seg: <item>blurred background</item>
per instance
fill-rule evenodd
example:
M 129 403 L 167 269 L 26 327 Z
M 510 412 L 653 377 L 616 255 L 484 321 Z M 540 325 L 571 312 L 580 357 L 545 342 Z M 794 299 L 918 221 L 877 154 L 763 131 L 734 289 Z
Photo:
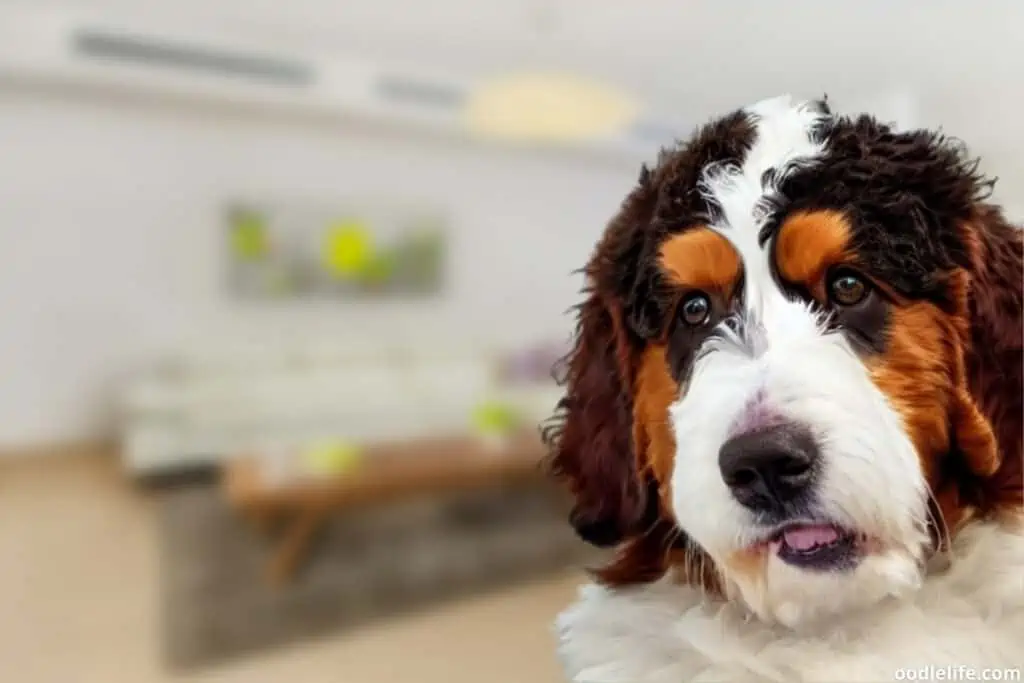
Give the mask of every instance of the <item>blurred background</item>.
M 967 142 L 998 182 L 996 196 L 1019 221 L 1024 181 L 1020 31 L 1024 5 L 1014 0 L 978 2 L 603 0 L 291 0 L 65 0 L 0 1 L 0 602 L 0 678 L 13 681 L 548 681 L 560 680 L 551 625 L 596 557 L 575 541 L 565 521 L 566 502 L 539 477 L 537 427 L 559 397 L 548 370 L 567 347 L 582 263 L 646 161 L 713 115 L 777 94 L 828 98 L 838 112 L 870 111 L 901 126 L 939 127 Z

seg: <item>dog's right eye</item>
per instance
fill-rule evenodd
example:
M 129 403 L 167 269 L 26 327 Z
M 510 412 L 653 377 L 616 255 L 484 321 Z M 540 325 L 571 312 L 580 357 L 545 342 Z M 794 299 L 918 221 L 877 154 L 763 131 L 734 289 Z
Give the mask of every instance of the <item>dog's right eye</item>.
M 711 309 L 711 303 L 708 297 L 704 294 L 699 292 L 688 295 L 681 304 L 680 311 L 680 318 L 688 325 L 694 327 L 700 326 L 706 323 L 710 317 Z

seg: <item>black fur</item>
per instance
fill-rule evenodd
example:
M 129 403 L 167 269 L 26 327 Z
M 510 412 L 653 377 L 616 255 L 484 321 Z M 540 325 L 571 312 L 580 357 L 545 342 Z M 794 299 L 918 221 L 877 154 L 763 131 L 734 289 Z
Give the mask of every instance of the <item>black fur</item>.
M 969 258 L 959 226 L 971 218 L 973 209 L 989 195 L 993 183 L 977 172 L 977 164 L 959 143 L 928 131 L 894 132 L 891 127 L 867 116 L 856 118 L 838 118 L 829 126 L 825 159 L 787 175 L 781 186 L 782 209 L 768 227 L 769 232 L 777 227 L 786 215 L 797 210 L 832 209 L 845 213 L 854 229 L 853 248 L 863 258 L 865 268 L 904 296 L 931 300 L 940 305 L 948 304 L 945 276 L 955 267 L 967 267 Z
M 713 163 L 740 163 L 754 140 L 754 128 L 743 112 L 738 111 L 697 130 L 690 141 L 673 149 L 662 152 L 654 169 L 643 168 L 639 186 L 634 193 L 646 209 L 629 235 L 623 235 L 624 240 L 615 257 L 616 268 L 610 273 L 610 281 L 605 283 L 622 298 L 632 331 L 641 339 L 650 340 L 665 334 L 669 316 L 679 295 L 665 280 L 657 262 L 658 251 L 666 237 L 709 222 L 714 209 L 702 197 L 697 186 L 704 166 Z
M 711 309 L 707 322 L 697 326 L 688 325 L 678 314 L 670 324 L 666 355 L 671 375 L 678 384 L 686 381 L 696 355 L 702 345 L 715 330 L 718 325 L 730 314 L 730 303 L 720 293 L 708 292 Z

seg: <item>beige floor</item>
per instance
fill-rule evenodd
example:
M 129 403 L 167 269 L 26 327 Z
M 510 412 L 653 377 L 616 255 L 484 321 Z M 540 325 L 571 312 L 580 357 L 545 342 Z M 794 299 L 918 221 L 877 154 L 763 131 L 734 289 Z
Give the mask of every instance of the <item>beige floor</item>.
M 542 683 L 562 681 L 554 658 L 550 624 L 555 613 L 570 600 L 579 576 L 563 576 L 448 606 L 429 613 L 377 625 L 373 628 L 262 654 L 186 678 L 171 676 L 160 665 L 158 643 L 159 616 L 157 610 L 158 572 L 152 502 L 124 482 L 112 458 L 77 456 L 51 457 L 22 462 L 0 462 L 0 681 L 16 683 L 143 683 L 166 681 L 201 681 L 205 683 L 369 683 L 403 681 L 419 683 Z

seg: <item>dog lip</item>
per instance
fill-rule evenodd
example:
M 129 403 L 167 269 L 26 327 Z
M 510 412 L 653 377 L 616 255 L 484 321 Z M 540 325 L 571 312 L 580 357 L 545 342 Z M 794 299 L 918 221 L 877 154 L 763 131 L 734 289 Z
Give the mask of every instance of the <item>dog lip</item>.
M 789 526 L 778 535 L 777 540 L 792 549 L 801 552 L 810 552 L 817 548 L 839 542 L 849 535 L 842 529 L 832 524 L 816 524 L 814 525 L 797 525 Z
M 830 520 L 820 519 L 796 519 L 766 528 L 763 532 L 758 534 L 755 540 L 748 545 L 750 550 L 763 549 L 780 544 L 785 534 L 789 532 L 815 528 L 828 528 L 835 531 L 839 540 L 849 537 L 859 541 L 868 541 L 867 535 Z
M 784 533 L 788 531 L 802 528 L 815 527 L 832 527 L 843 531 L 843 526 L 827 520 L 804 518 L 790 520 L 764 528 L 757 536 L 756 540 L 750 544 L 752 547 L 769 545 L 774 542 L 778 542 Z
M 785 523 L 769 530 L 756 545 L 757 549 L 766 551 L 788 565 L 812 571 L 841 571 L 854 567 L 863 555 L 865 545 L 866 535 L 830 521 L 822 520 L 800 520 Z M 797 540 L 796 534 L 804 534 L 799 545 L 795 547 L 787 543 L 787 534 L 793 535 L 791 540 Z M 808 539 L 808 535 L 817 537 L 819 543 Z
M 789 546 L 784 540 L 778 544 L 775 554 L 781 561 L 791 566 L 814 571 L 840 571 L 852 569 L 863 555 L 857 534 L 836 535 L 835 540 L 823 545 L 814 546 L 808 549 L 799 549 Z

